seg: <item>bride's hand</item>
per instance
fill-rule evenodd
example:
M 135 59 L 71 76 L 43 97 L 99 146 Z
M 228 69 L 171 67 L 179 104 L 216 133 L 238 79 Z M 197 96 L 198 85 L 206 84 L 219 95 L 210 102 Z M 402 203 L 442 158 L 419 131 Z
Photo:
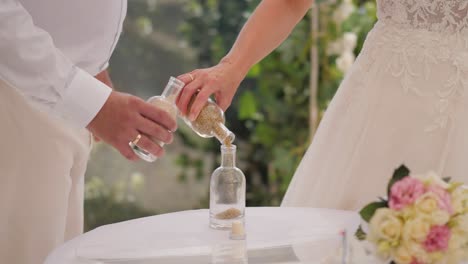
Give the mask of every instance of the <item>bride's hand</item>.
M 182 114 L 188 117 L 191 121 L 195 120 L 198 115 L 210 96 L 213 94 L 217 103 L 224 111 L 230 106 L 233 97 L 240 83 L 245 75 L 227 60 L 223 60 L 218 64 L 210 68 L 198 69 L 180 76 L 178 78 L 186 84 L 177 100 L 177 105 Z M 190 104 L 191 104 L 190 109 L 188 109 Z

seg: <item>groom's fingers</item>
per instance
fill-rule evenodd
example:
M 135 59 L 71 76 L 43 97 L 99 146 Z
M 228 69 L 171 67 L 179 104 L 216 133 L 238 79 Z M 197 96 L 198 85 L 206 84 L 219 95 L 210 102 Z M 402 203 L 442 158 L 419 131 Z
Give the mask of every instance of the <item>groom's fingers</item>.
M 141 148 L 150 153 L 156 156 L 156 157 L 160 157 L 164 155 L 164 149 L 158 144 L 154 141 L 149 138 L 148 135 L 142 134 L 140 139 L 136 145 L 140 148 Z
M 194 81 L 193 81 L 188 84 L 183 88 L 180 96 L 177 102 L 177 106 L 183 115 L 186 116 L 188 113 L 188 109 L 192 100 L 192 97 L 196 94 L 198 89 L 200 89 L 203 83 L 200 79 L 194 79 Z
M 169 143 L 172 139 L 171 131 L 175 131 L 177 123 L 167 112 L 136 97 L 113 91 L 104 105 L 87 127 L 91 132 L 100 138 L 105 142 L 110 144 L 120 152 L 125 157 L 130 160 L 137 160 L 138 158 L 129 145 L 129 142 L 133 142 L 157 156 L 163 155 L 162 148 L 156 143 L 149 139 L 153 137 L 158 141 Z
M 152 121 L 144 117 L 140 117 L 137 123 L 138 130 L 147 135 L 152 139 L 155 140 L 169 144 L 172 143 L 173 139 L 173 134 L 159 124 Z
M 177 127 L 176 119 L 175 121 L 167 112 L 160 108 L 145 102 L 138 106 L 139 110 L 142 115 L 150 120 L 155 123 L 162 126 L 167 130 L 172 131 L 176 131 Z M 151 132 L 150 135 L 152 135 Z

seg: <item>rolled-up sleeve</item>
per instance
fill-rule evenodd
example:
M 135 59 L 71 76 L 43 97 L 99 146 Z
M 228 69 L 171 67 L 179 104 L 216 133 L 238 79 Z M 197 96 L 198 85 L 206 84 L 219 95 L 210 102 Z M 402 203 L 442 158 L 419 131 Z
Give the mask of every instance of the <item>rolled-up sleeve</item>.
M 56 48 L 50 35 L 45 31 L 35 25 L 30 15 L 17 0 L 0 0 L 0 78 L 7 82 L 36 104 L 48 111 L 70 121 L 78 127 L 86 127 L 102 107 L 111 93 L 111 89 L 86 72 L 75 66 L 60 50 Z

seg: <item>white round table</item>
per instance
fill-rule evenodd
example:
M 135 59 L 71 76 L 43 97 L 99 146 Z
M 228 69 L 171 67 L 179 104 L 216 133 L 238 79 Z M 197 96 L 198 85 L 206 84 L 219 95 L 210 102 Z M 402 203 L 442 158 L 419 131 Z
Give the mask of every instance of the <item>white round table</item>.
M 260 263 L 326 263 L 321 261 L 344 251 L 345 243 L 342 233 L 345 229 L 352 237 L 360 221 L 358 214 L 353 212 L 324 209 L 271 207 L 246 208 L 246 240 L 239 241 L 229 240 L 229 231 L 212 230 L 208 226 L 208 210 L 186 211 L 143 218 L 100 227 L 69 241 L 50 254 L 45 263 L 50 264 L 83 264 L 126 263 L 131 264 L 155 263 L 168 264 L 189 263 L 193 264 L 202 263 L 247 263 L 251 264 Z

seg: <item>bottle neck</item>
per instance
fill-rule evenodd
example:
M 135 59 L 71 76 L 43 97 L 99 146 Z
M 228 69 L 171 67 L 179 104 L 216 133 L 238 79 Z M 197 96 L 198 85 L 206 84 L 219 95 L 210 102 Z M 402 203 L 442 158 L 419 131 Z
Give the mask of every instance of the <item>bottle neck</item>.
M 213 134 L 219 141 L 222 145 L 229 146 L 233 146 L 231 143 L 234 141 L 235 137 L 234 133 L 231 132 L 223 123 L 219 122 L 213 128 Z M 235 148 L 234 151 L 235 153 Z
M 224 167 L 235 167 L 236 165 L 236 145 L 224 146 L 225 145 L 221 146 L 221 166 Z
M 165 100 L 168 102 L 173 103 L 171 104 L 175 104 L 176 100 L 178 95 L 174 94 L 167 96 L 162 96 L 164 99 Z
M 172 77 L 171 76 L 165 88 L 162 93 L 162 97 L 164 97 L 166 101 L 168 101 L 174 104 L 180 92 L 184 86 L 185 84 L 181 81 L 176 78 Z

